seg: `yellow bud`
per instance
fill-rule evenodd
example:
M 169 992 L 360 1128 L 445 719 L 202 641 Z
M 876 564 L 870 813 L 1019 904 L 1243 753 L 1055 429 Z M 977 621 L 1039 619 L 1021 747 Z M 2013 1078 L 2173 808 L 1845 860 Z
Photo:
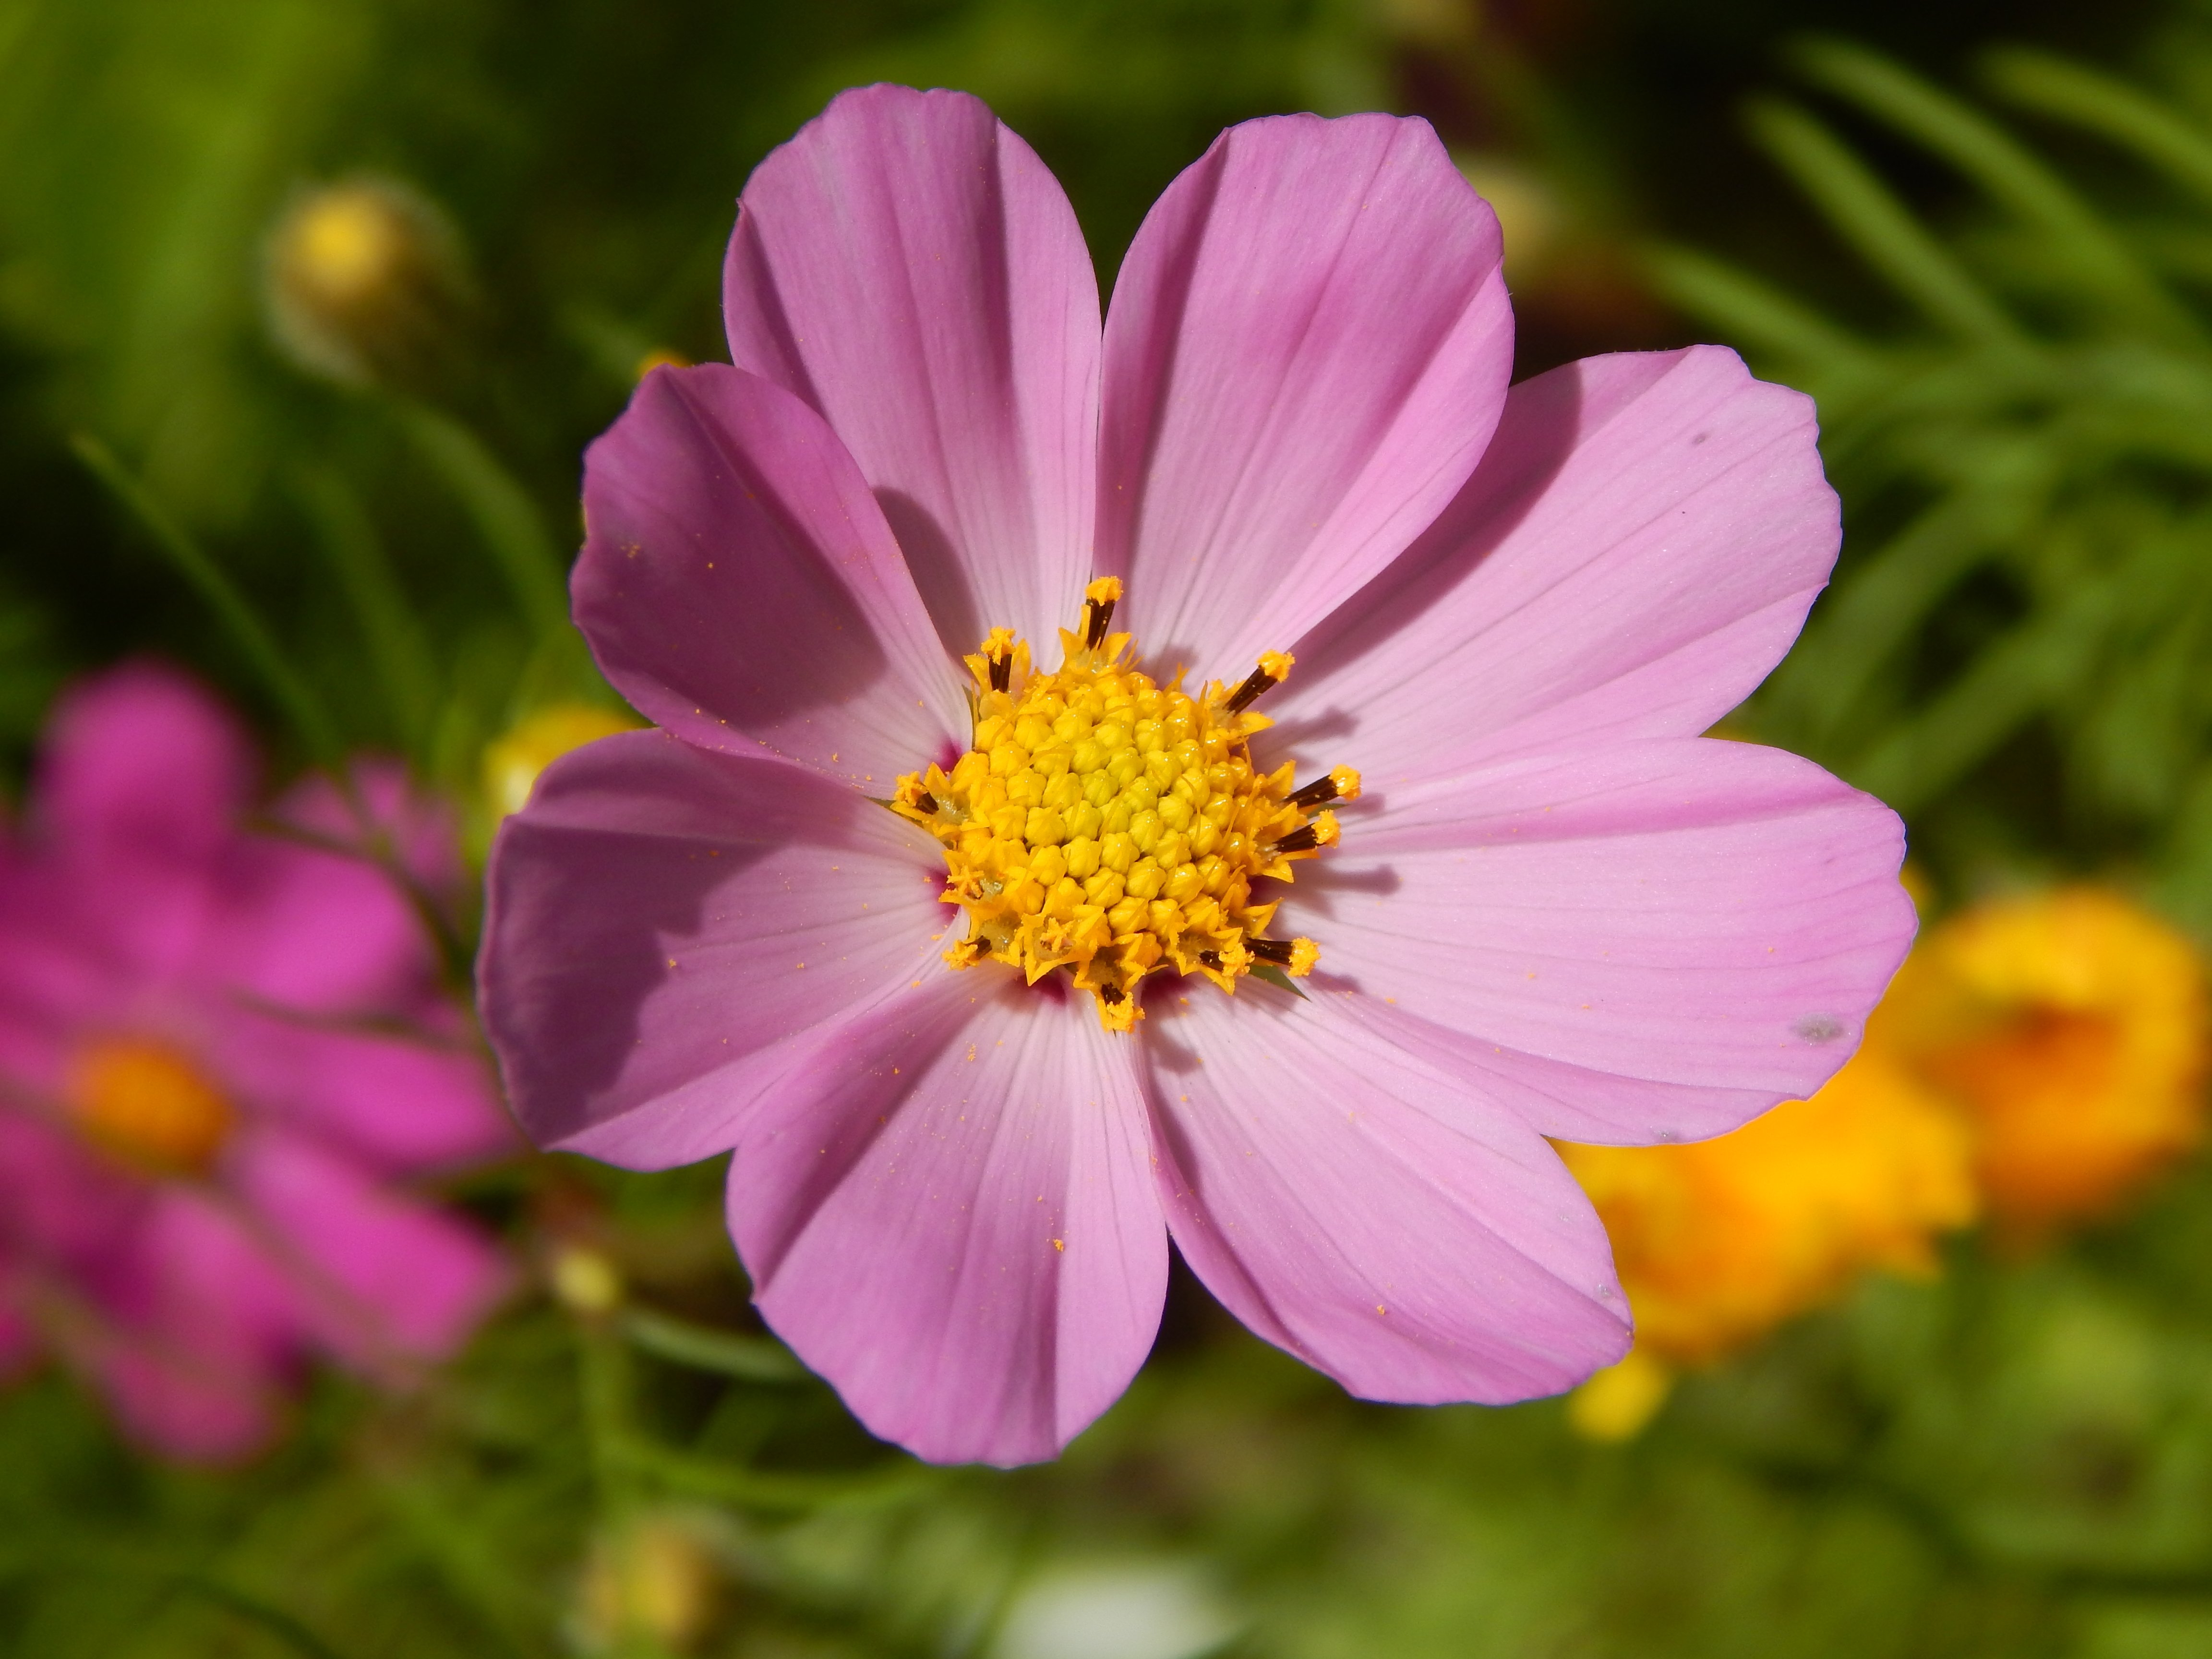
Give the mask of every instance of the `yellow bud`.
M 620 1272 L 611 1260 L 598 1251 L 579 1245 L 562 1246 L 551 1261 L 549 1277 L 555 1297 L 573 1312 L 593 1319 L 614 1311 L 623 1299 L 624 1289 Z
M 280 344 L 304 369 L 344 383 L 417 385 L 440 378 L 451 364 L 476 301 L 458 238 L 447 217 L 422 195 L 392 180 L 359 179 L 308 190 L 296 198 L 270 234 L 264 254 L 264 289 L 272 332 Z
M 623 713 L 592 705 L 565 703 L 550 706 L 528 716 L 484 750 L 483 782 L 486 799 L 495 817 L 505 817 L 526 805 L 538 775 L 558 757 L 599 738 L 636 728 L 638 721 Z

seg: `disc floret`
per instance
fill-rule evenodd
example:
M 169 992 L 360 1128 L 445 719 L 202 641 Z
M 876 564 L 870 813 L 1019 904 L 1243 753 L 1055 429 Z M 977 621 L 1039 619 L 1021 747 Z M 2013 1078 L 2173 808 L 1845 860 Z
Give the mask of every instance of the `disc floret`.
M 1156 969 L 1203 975 L 1232 994 L 1240 978 L 1265 965 L 1302 977 L 1319 955 L 1311 940 L 1265 938 L 1277 905 L 1252 898 L 1255 879 L 1292 880 L 1292 866 L 1338 840 L 1338 819 L 1322 803 L 1358 796 L 1358 775 L 1344 767 L 1297 791 L 1291 763 L 1263 774 L 1250 761 L 1249 738 L 1273 723 L 1248 705 L 1290 672 L 1291 657 L 1273 652 L 1236 689 L 1212 681 L 1197 697 L 1181 690 L 1181 672 L 1164 686 L 1138 669 L 1130 635 L 1108 631 L 1121 585 L 1106 577 L 1088 587 L 1084 628 L 1060 631 L 1062 666 L 1049 673 L 1034 672 L 1026 643 L 997 628 L 966 661 L 975 679 L 973 743 L 949 772 L 936 765 L 899 779 L 892 809 L 930 831 L 944 848 L 950 877 L 942 897 L 969 913 L 969 933 L 945 955 L 958 968 L 992 959 L 1019 968 L 1031 984 L 1062 968 L 1096 1000 L 1106 1029 L 1128 1030 L 1139 1017 L 1136 982 Z

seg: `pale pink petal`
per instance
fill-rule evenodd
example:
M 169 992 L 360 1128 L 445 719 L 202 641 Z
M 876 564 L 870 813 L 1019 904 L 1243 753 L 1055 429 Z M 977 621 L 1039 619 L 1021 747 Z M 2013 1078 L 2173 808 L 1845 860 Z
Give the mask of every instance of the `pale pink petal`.
M 440 1358 L 458 1349 L 507 1287 L 510 1274 L 495 1243 L 475 1227 L 428 1203 L 380 1185 L 350 1161 L 296 1135 L 264 1133 L 239 1147 L 231 1163 L 230 1180 L 265 1233 L 264 1250 L 292 1284 L 301 1318 L 323 1347 L 342 1359 L 371 1369 L 394 1358 Z
M 839 434 L 882 503 L 946 645 L 965 653 L 996 624 L 1050 647 L 1056 628 L 1075 626 L 1088 568 L 1093 505 L 1100 323 L 1096 278 L 1074 216 L 1055 180 L 1028 146 L 969 94 L 881 85 L 847 92 L 761 165 L 746 185 L 725 270 L 725 318 L 733 362 L 804 397 Z
M 924 992 L 851 1027 L 751 1121 L 730 1167 L 730 1222 L 765 1318 L 872 1431 L 933 1461 L 1015 1464 L 1050 1457 L 1120 1395 L 1151 1348 L 1168 1272 L 1165 1233 L 1129 1039 L 1103 1032 L 1088 1000 L 984 969 L 939 975 Z
M 853 792 L 783 762 L 713 757 L 657 732 L 608 738 L 562 758 L 540 778 L 531 805 L 504 824 L 491 858 L 480 1004 L 516 1113 L 536 1141 L 639 1168 L 670 1167 L 728 1148 L 745 1110 L 776 1082 L 781 1046 L 805 1041 L 916 980 L 938 957 L 956 912 L 937 901 L 945 879 L 941 854 L 921 830 Z
M 1098 564 L 1129 580 L 1122 619 L 1156 659 L 1237 680 L 1261 650 L 1286 648 L 1410 544 L 1465 482 L 1499 416 L 1511 363 L 1512 331 L 1495 217 L 1464 180 L 1425 122 L 1376 114 L 1328 120 L 1305 115 L 1256 119 L 1230 130 L 1167 190 L 1141 227 L 1119 276 L 1105 330 Z
M 625 413 L 587 452 L 584 491 L 588 538 L 571 579 L 575 617 L 609 678 L 641 713 L 690 742 L 714 751 L 752 755 L 767 749 L 878 795 L 889 795 L 896 775 L 943 757 L 952 733 L 967 731 L 966 710 L 953 662 L 939 642 L 889 528 L 850 456 L 814 410 L 770 382 L 721 365 L 656 369 L 640 386 Z
M 1726 1131 L 1780 1100 L 1809 1095 L 1844 1061 L 1911 942 L 1916 918 L 1898 880 L 1903 828 L 1889 810 L 1794 755 L 1723 740 L 1686 739 L 1508 763 L 1463 777 L 1389 789 L 1346 811 L 1345 839 L 1316 881 L 1299 880 L 1277 924 L 1319 942 L 1318 984 L 1361 994 L 1376 1028 L 1512 1105 L 1544 1133 L 1589 1142 L 1695 1139 Z
M 1504 1402 L 1559 1392 L 1622 1355 L 1630 1322 L 1601 1224 L 1553 1151 L 1519 1116 L 1371 1030 L 1343 994 L 1319 989 L 1306 1001 L 1251 983 L 1231 1000 L 1204 987 L 1187 997 L 1153 994 L 1142 1030 L 1170 1226 L 1178 1248 L 1210 1290 L 1251 1328 L 1367 1398 L 1413 1403 Z
M 158 665 L 134 662 L 82 683 L 63 696 L 51 718 L 42 750 L 36 793 L 42 825 L 52 840 L 74 855 L 112 856 L 125 851 L 191 860 L 204 856 L 229 835 L 253 787 L 256 769 L 251 744 L 236 721 L 194 681 Z
M 1468 487 L 1397 566 L 1297 647 L 1297 672 L 1265 705 L 1302 769 L 1351 763 L 1377 787 L 1474 766 L 1500 757 L 1701 732 L 1744 698 L 1785 653 L 1832 566 L 1839 536 L 1837 498 L 1822 475 L 1813 405 L 1802 394 L 1753 380 L 1732 351 L 1698 346 L 1680 352 L 1588 358 L 1514 387 L 1497 435 Z
M 502 1109 L 487 1059 L 472 1042 L 410 1030 L 351 1027 L 268 1011 L 232 1010 L 209 1040 L 210 1065 L 241 1098 L 251 1100 L 260 1121 L 301 1131 L 381 1172 L 405 1173 L 447 1168 L 520 1150 L 521 1142 Z

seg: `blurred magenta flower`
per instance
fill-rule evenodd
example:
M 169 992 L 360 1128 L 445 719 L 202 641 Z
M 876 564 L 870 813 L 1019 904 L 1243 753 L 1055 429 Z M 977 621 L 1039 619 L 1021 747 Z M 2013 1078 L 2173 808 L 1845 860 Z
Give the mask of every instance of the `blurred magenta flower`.
M 460 1012 L 438 990 L 433 952 L 411 902 L 382 869 L 329 847 L 348 838 L 352 819 L 327 781 L 307 783 L 278 803 L 265 831 L 247 827 L 256 766 L 246 735 L 201 690 L 167 670 L 133 665 L 82 684 L 63 700 L 48 732 L 27 823 L 0 842 L 0 1351 L 50 1348 L 97 1382 L 136 1438 L 182 1458 L 232 1458 L 265 1441 L 299 1358 L 311 1351 L 392 1382 L 461 1342 L 504 1286 L 502 1258 L 478 1230 L 395 1185 L 398 1178 L 493 1156 L 514 1144 Z M 410 797 L 397 770 L 362 767 L 356 787 L 401 856 L 425 886 L 450 888 L 461 874 L 444 811 Z
M 875 1431 L 935 1460 L 1047 1457 L 1121 1392 L 1153 1340 L 1173 1239 L 1200 1278 L 1250 1328 L 1371 1399 L 1506 1401 L 1559 1390 L 1624 1352 L 1630 1325 L 1601 1224 L 1544 1137 L 1629 1143 L 1708 1137 L 1817 1087 L 1848 1054 L 1912 933 L 1894 816 L 1803 760 L 1702 735 L 1780 659 L 1830 570 L 1839 531 L 1808 404 L 1715 348 L 1580 362 L 1507 392 L 1512 333 L 1495 222 L 1424 123 L 1382 116 L 1266 118 L 1234 128 L 1167 191 L 1132 245 L 1102 330 L 1093 272 L 1069 204 L 1035 155 L 970 96 L 880 86 L 843 94 L 750 180 L 725 271 L 732 366 L 658 370 L 588 456 L 575 613 L 611 679 L 661 730 L 609 738 L 555 762 L 495 847 L 481 986 L 488 1027 L 525 1124 L 541 1142 L 651 1169 L 732 1148 L 728 1217 L 766 1318 Z M 1116 616 L 1172 674 L 1141 675 Z M 1061 629 L 1059 670 L 1033 672 L 1030 650 Z M 1186 693 L 1179 664 L 1227 677 Z

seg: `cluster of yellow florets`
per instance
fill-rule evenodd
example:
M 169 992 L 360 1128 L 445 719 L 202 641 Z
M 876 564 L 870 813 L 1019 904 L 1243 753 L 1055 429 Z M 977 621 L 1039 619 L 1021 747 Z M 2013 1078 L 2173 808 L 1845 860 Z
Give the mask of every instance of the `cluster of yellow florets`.
M 1320 802 L 1357 796 L 1359 780 L 1348 768 L 1296 794 L 1290 763 L 1263 775 L 1250 762 L 1247 740 L 1272 722 L 1243 705 L 1288 672 L 1291 659 L 1274 653 L 1234 692 L 1214 682 L 1197 698 L 1136 670 L 1128 635 L 1104 631 L 1121 586 L 1107 578 L 1091 585 L 1085 629 L 1060 632 L 1065 661 L 1056 672 L 1032 672 L 1026 645 L 1000 628 L 966 661 L 975 678 L 973 745 L 948 772 L 937 766 L 900 778 L 893 809 L 929 830 L 945 848 L 950 878 L 944 898 L 969 912 L 969 933 L 946 957 L 959 967 L 992 959 L 1018 967 L 1031 983 L 1060 967 L 1096 997 L 1106 1028 L 1128 1030 L 1139 1016 L 1134 984 L 1157 968 L 1205 975 L 1231 993 L 1239 978 L 1266 963 L 1297 977 L 1310 970 L 1318 951 L 1310 940 L 1263 938 L 1276 905 L 1252 901 L 1255 878 L 1291 879 L 1293 864 L 1337 840 L 1337 820 Z

